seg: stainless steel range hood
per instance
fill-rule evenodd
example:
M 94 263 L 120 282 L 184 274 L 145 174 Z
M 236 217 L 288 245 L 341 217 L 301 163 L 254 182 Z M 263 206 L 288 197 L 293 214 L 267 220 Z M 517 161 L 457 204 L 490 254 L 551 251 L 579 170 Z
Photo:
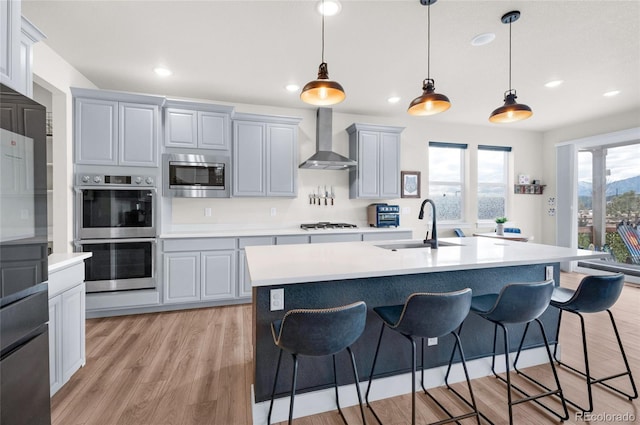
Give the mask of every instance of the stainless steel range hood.
M 332 108 L 318 108 L 317 112 L 316 133 L 316 153 L 301 164 L 298 168 L 334 170 L 346 170 L 357 165 L 357 162 L 332 151 Z

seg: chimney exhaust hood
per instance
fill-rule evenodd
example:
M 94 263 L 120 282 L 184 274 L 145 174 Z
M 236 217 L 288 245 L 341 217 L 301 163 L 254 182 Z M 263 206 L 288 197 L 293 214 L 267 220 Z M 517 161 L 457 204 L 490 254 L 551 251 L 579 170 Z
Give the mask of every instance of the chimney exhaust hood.
M 300 165 L 299 168 L 332 170 L 346 170 L 357 165 L 357 162 L 332 151 L 332 108 L 318 108 L 317 112 L 316 133 L 316 153 Z

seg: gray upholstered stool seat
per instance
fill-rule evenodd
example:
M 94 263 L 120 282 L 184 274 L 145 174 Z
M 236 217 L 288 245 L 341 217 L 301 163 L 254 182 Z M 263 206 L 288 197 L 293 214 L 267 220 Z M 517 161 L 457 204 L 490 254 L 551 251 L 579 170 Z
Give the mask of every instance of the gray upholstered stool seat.
M 611 390 L 627 397 L 631 400 L 638 398 L 638 393 L 613 315 L 610 309 L 618 299 L 624 285 L 624 274 L 618 274 L 599 276 L 588 276 L 583 278 L 576 290 L 559 287 L 554 289 L 551 301 L 552 306 L 561 310 L 558 322 L 558 340 L 563 310 L 577 315 L 580 319 L 585 367 L 584 372 L 559 360 L 557 356 L 557 344 L 554 350 L 554 359 L 559 364 L 586 378 L 588 401 L 588 406 L 585 408 L 568 399 L 568 403 L 585 412 L 593 411 L 592 385 L 600 384 Z M 584 319 L 581 313 L 597 313 L 607 311 L 611 322 L 626 370 L 624 372 L 597 379 L 592 377 L 590 369 L 588 354 Z M 628 376 L 632 390 L 632 394 L 623 391 L 605 382 L 623 376 Z
M 404 304 L 398 305 L 374 307 L 374 311 L 382 321 L 382 325 L 373 363 L 365 399 L 368 406 L 379 423 L 383 424 L 369 402 L 369 395 L 383 335 L 385 328 L 398 332 L 410 341 L 412 348 L 412 424 L 416 423 L 416 390 L 415 386 L 416 360 L 416 347 L 415 338 L 420 338 L 422 343 L 422 362 L 421 369 L 423 390 L 450 418 L 436 422 L 440 424 L 459 421 L 466 418 L 475 417 L 480 425 L 479 415 L 476 405 L 467 370 L 462 346 L 456 330 L 467 316 L 470 307 L 472 294 L 471 289 L 467 288 L 463 290 L 446 293 L 415 293 L 409 296 Z M 443 337 L 451 333 L 455 339 L 452 358 L 458 349 L 466 378 L 471 399 L 470 404 L 448 385 L 448 378 L 451 365 L 451 360 L 445 378 L 445 382 L 448 387 L 472 407 L 473 411 L 455 417 L 437 400 L 424 388 L 424 338 Z
M 513 406 L 523 402 L 533 401 L 561 419 L 566 420 L 569 416 L 565 401 L 552 357 L 543 325 L 539 318 L 549 306 L 554 287 L 553 279 L 544 282 L 522 283 L 515 283 L 504 286 L 499 294 L 487 294 L 473 297 L 471 304 L 471 311 L 494 324 L 493 352 L 491 369 L 495 377 L 499 379 L 507 385 L 507 394 L 509 414 L 509 423 L 513 425 Z M 529 326 L 534 321 L 538 323 L 545 346 L 556 385 L 556 389 L 551 389 L 517 369 L 517 364 Z M 509 353 L 509 341 L 507 324 L 526 324 L 513 366 L 516 372 L 545 390 L 539 394 L 531 395 L 512 383 L 510 376 Z M 497 333 L 498 326 L 503 329 L 506 380 L 495 372 L 495 364 Z M 540 402 L 540 398 L 557 394 L 562 404 L 563 414 L 558 413 Z M 512 388 L 525 396 L 516 400 L 512 400 Z
M 345 424 L 347 423 L 339 404 L 335 354 L 346 349 L 350 356 L 351 362 L 363 423 L 366 424 L 362 403 L 355 359 L 350 347 L 360 336 L 364 330 L 367 311 L 366 304 L 362 301 L 334 308 L 314 309 L 296 309 L 288 311 L 281 320 L 274 321 L 271 325 L 272 334 L 275 345 L 280 348 L 274 381 L 267 423 L 271 425 L 271 416 L 283 351 L 289 352 L 293 359 L 293 369 L 291 390 L 290 395 L 289 424 L 292 424 L 298 365 L 298 356 L 333 356 L 333 365 L 334 385 L 338 410 Z

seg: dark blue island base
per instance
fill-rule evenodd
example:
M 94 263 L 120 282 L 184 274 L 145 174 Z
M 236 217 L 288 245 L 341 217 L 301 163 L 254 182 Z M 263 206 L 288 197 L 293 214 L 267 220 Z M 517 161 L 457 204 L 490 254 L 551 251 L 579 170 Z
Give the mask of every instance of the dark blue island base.
M 255 403 L 270 399 L 279 349 L 273 343 L 270 327 L 270 322 L 282 318 L 286 311 L 296 308 L 324 308 L 344 305 L 361 300 L 366 302 L 368 310 L 367 324 L 364 333 L 352 347 L 356 358 L 360 381 L 368 380 L 382 322 L 372 311 L 372 307 L 401 304 L 414 292 L 448 292 L 470 287 L 475 295 L 498 293 L 507 283 L 545 281 L 545 266 L 554 265 L 554 280 L 559 283 L 559 262 L 533 265 L 465 270 L 343 280 L 253 287 L 254 346 L 254 383 Z M 374 378 L 407 373 L 411 366 L 411 351 L 409 342 L 397 333 L 385 331 Z M 493 324 L 470 313 L 460 335 L 467 360 L 490 356 L 492 350 Z M 297 393 L 313 391 L 331 387 L 333 380 L 331 356 L 317 358 L 300 356 Z M 447 365 L 453 346 L 453 337 L 447 336 L 425 350 L 425 369 Z M 276 397 L 289 396 L 291 382 L 292 364 L 291 355 L 284 354 L 276 393 Z M 354 382 L 347 353 L 338 353 L 337 360 L 339 386 Z M 559 312 L 551 307 L 543 314 L 542 319 L 550 344 L 557 340 L 556 329 Z M 284 288 L 285 310 L 271 312 L 269 291 L 276 288 Z M 544 345 L 539 330 L 535 326 L 530 329 L 525 342 L 525 349 Z M 510 325 L 510 348 L 516 351 L 524 329 L 523 325 Z M 502 347 L 500 332 L 497 346 Z

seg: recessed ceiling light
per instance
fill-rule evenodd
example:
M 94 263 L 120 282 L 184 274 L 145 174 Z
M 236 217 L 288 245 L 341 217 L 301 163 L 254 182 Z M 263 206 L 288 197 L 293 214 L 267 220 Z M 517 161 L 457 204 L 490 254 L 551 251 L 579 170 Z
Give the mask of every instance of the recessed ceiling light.
M 172 71 L 166 68 L 162 67 L 156 67 L 155 69 L 154 67 L 154 72 L 158 75 L 162 77 L 166 77 L 172 75 Z
M 618 95 L 621 92 L 618 90 L 613 90 L 604 93 L 603 96 L 608 97 L 610 97 Z
M 492 42 L 495 38 L 495 34 L 493 33 L 485 33 L 477 35 L 471 39 L 471 45 L 476 46 L 480 46 L 488 44 Z
M 300 88 L 300 86 L 296 84 L 289 84 L 285 86 L 285 89 L 290 92 L 297 92 Z
M 400 97 L 396 96 L 392 96 L 387 99 L 388 103 L 393 104 L 394 104 L 398 103 L 401 99 Z
M 562 80 L 554 80 L 546 83 L 545 82 L 545 87 L 552 88 L 558 87 L 558 86 L 562 85 L 564 81 Z
M 342 7 L 340 2 L 337 0 L 321 0 L 316 3 L 316 7 L 319 13 L 325 16 L 332 16 L 336 15 L 340 12 Z

